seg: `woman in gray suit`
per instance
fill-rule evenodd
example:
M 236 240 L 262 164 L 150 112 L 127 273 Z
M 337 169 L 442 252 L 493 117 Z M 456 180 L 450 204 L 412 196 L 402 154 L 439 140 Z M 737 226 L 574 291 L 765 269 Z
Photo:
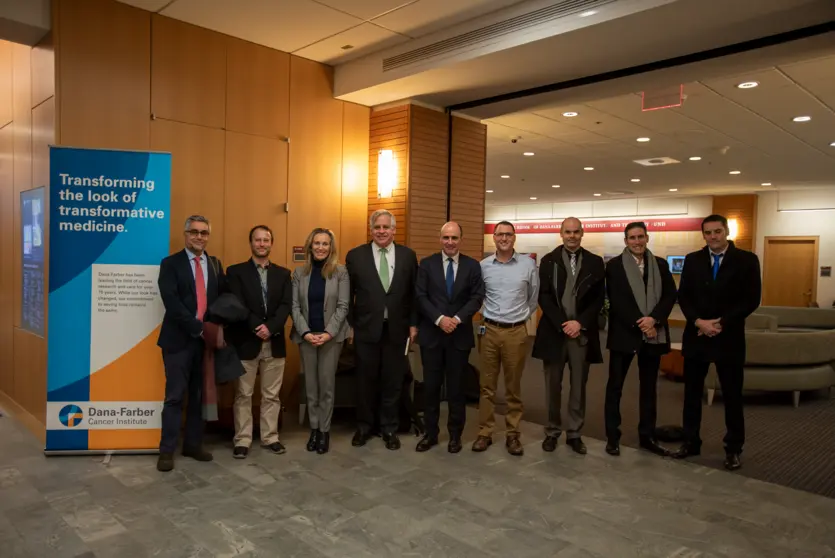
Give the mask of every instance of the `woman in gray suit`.
M 347 336 L 349 327 L 347 321 L 350 288 L 348 272 L 344 266 L 338 264 L 338 254 L 333 233 L 329 229 L 317 228 L 308 235 L 304 248 L 306 260 L 305 265 L 295 269 L 292 276 L 293 296 L 292 308 L 293 328 L 290 339 L 300 345 L 301 366 L 304 374 L 311 432 L 306 449 L 324 455 L 329 449 L 329 433 L 333 409 L 336 370 L 343 342 Z

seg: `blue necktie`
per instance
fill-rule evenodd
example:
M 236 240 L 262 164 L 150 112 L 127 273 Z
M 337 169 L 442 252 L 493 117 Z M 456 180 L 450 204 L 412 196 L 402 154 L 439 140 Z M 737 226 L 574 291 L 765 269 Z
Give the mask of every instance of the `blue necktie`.
M 448 263 L 446 273 L 446 285 L 448 297 L 451 301 L 452 297 L 454 279 L 454 273 L 453 262 L 452 258 L 448 258 Z
M 723 254 L 714 254 L 713 272 L 713 276 L 714 280 L 716 279 L 720 266 L 721 260 L 723 256 Z

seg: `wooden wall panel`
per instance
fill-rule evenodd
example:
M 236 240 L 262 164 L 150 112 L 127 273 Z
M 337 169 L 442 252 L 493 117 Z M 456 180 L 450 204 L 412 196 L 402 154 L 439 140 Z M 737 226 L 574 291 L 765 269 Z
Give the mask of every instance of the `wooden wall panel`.
M 202 214 L 212 222 L 212 232 L 208 249 L 209 253 L 219 257 L 226 263 L 224 256 L 224 206 L 225 166 L 225 131 L 164 120 L 155 120 L 151 126 L 151 149 L 172 153 L 172 183 L 170 215 L 170 248 L 172 252 L 182 249 L 184 245 L 183 230 L 185 219 L 192 214 Z
M 756 194 L 713 196 L 713 213 L 725 216 L 728 220 L 736 219 L 739 227 L 738 234 L 734 242 L 737 247 L 751 251 L 755 251 L 755 245 L 758 199 Z
M 289 134 L 290 58 L 289 54 L 237 39 L 228 38 L 227 47 L 226 130 L 261 135 L 273 138 L 286 138 Z
M 112 0 L 56 0 L 52 7 L 57 10 L 57 24 L 60 29 L 55 35 L 58 58 L 57 78 L 59 91 L 57 111 L 60 136 L 56 138 L 59 144 L 69 146 L 144 150 L 150 147 L 150 13 Z
M 31 107 L 35 107 L 54 95 L 55 91 L 55 62 L 53 36 L 51 32 L 32 49 L 32 74 Z
M 251 255 L 248 240 L 248 231 L 257 224 L 265 224 L 274 231 L 275 237 L 270 260 L 279 265 L 287 266 L 287 235 L 287 216 L 284 205 L 287 201 L 287 144 L 279 140 L 226 131 L 226 184 L 224 198 L 225 205 L 224 226 L 224 265 L 229 265 L 247 260 Z
M 49 145 L 54 143 L 55 119 L 55 97 L 49 97 L 32 109 L 32 188 L 43 186 L 49 188 Z
M 14 84 L 13 105 L 13 176 L 14 192 L 12 201 L 13 213 L 13 242 L 12 247 L 14 255 L 14 289 L 13 293 L 14 309 L 14 327 L 21 327 L 21 270 L 22 262 L 20 229 L 17 225 L 20 218 L 19 193 L 32 188 L 32 121 L 31 98 L 31 48 L 16 43 L 13 47 L 13 80 Z
M 292 261 L 291 251 L 293 246 L 301 246 L 312 229 L 316 227 L 329 228 L 340 239 L 343 130 L 343 102 L 333 99 L 333 71 L 330 67 L 294 56 L 290 63 L 290 113 L 289 210 L 287 230 L 287 263 Z
M 408 224 L 407 243 L 416 253 L 419 259 L 425 257 L 439 250 L 439 241 L 440 229 L 447 220 L 447 193 L 449 137 L 448 132 L 448 117 L 443 113 L 415 105 L 411 106 L 409 145 L 410 149 L 408 205 Z
M 13 80 L 12 43 L 0 39 L 0 128 L 11 122 L 13 118 L 12 100 L 13 96 Z
M 408 228 L 406 213 L 408 196 L 409 164 L 409 133 L 410 105 L 404 105 L 372 112 L 370 118 L 370 129 L 368 167 L 368 199 L 367 208 L 368 218 L 377 209 L 387 209 L 394 215 L 397 222 L 394 241 L 406 245 Z M 377 179 L 378 158 L 379 150 L 392 149 L 397 164 L 398 179 L 391 198 L 378 198 Z M 370 240 L 370 229 L 366 226 L 366 240 Z
M 342 262 L 347 251 L 354 247 L 367 242 L 368 221 L 367 217 L 368 199 L 368 153 L 370 122 L 370 108 L 350 103 L 345 103 L 343 117 L 342 185 L 341 232 L 337 242 Z
M 218 33 L 176 20 L 154 14 L 151 21 L 151 111 L 156 117 L 222 129 L 225 124 L 226 92 L 226 37 Z
M 13 248 L 14 236 L 13 208 L 14 200 L 13 173 L 13 131 L 11 123 L 0 128 L 0 390 L 11 396 L 14 392 L 13 341 L 14 307 L 14 252 Z M 11 112 L 11 98 L 8 98 L 9 110 Z
M 46 383 L 47 347 L 46 340 L 21 329 L 15 328 L 13 333 L 14 353 L 14 369 L 15 373 L 13 398 L 30 414 L 43 424 L 45 423 L 47 381 Z
M 485 208 L 486 168 L 486 125 L 463 118 L 454 117 L 452 129 L 452 150 L 450 204 L 450 219 L 457 222 L 462 226 L 464 233 L 460 249 L 464 253 L 480 260 L 484 252 L 484 238 L 483 231 Z

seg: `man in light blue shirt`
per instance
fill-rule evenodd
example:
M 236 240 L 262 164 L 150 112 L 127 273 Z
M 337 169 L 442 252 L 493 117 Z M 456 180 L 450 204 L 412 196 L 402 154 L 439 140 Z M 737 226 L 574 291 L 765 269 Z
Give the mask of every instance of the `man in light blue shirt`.
M 479 434 L 472 447 L 472 451 L 485 451 L 492 443 L 492 433 L 495 422 L 494 415 L 494 401 L 500 367 L 504 370 L 505 390 L 507 403 L 506 426 L 506 446 L 509 453 L 515 456 L 524 455 L 519 428 L 523 410 L 521 398 L 521 378 L 527 355 L 527 333 L 526 322 L 536 310 L 539 286 L 536 263 L 532 258 L 515 253 L 515 228 L 511 222 L 503 221 L 497 224 L 494 230 L 496 253 L 481 262 L 482 274 L 485 285 L 485 298 L 483 310 L 485 328 L 480 349 L 483 365 L 480 378 Z

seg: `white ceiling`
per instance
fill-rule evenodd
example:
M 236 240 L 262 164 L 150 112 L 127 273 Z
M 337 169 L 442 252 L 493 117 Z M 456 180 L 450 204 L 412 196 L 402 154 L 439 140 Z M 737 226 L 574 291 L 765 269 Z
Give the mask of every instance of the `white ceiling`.
M 517 3 L 522 0 L 118 0 L 123 3 L 289 53 L 328 64 L 342 63 L 377 50 L 397 45 L 486 13 Z M 345 45 L 352 45 L 352 49 L 342 50 Z
M 685 83 L 683 89 L 686 97 L 681 107 L 642 112 L 641 92 L 596 100 L 513 113 L 488 120 L 487 174 L 488 204 L 533 203 L 529 198 L 536 197 L 536 203 L 669 195 L 681 196 L 808 187 L 835 187 L 835 122 L 835 46 L 828 56 L 758 69 L 747 73 Z M 654 167 L 642 167 L 633 160 L 670 156 L 681 163 Z M 754 89 L 738 89 L 737 84 L 750 80 L 760 84 Z M 796 123 L 791 120 L 797 116 L 811 116 L 810 122 Z M 580 113 L 575 118 L 562 116 L 569 111 Z M 650 137 L 649 143 L 636 142 L 638 137 Z M 536 153 L 531 157 L 522 156 L 525 151 Z M 697 162 L 688 160 L 695 155 L 702 158 Z M 737 175 L 728 174 L 732 170 L 742 171 Z M 515 145 L 510 138 L 521 137 Z

